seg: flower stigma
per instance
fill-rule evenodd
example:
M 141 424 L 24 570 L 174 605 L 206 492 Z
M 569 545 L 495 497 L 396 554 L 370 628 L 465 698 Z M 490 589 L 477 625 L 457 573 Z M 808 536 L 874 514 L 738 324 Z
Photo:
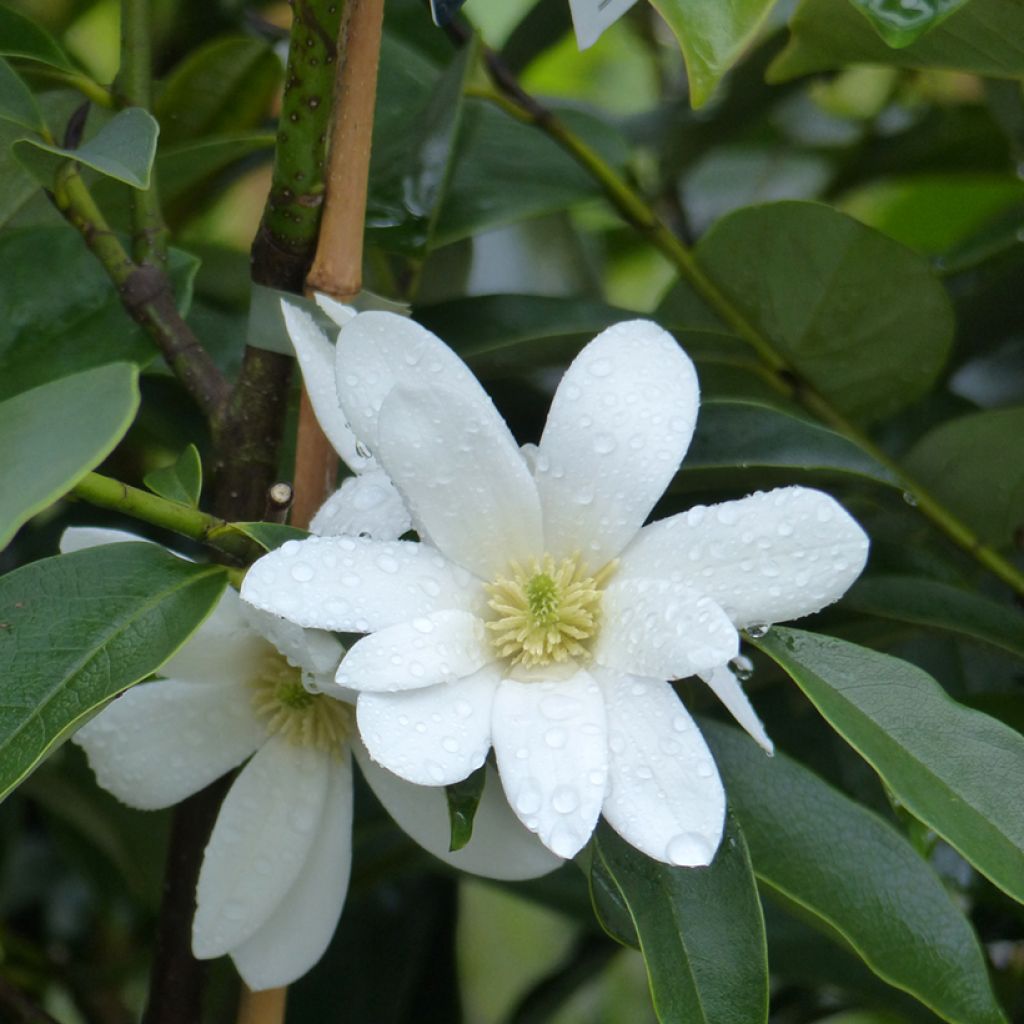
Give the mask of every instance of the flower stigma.
M 617 567 L 617 559 L 610 562 L 594 575 L 590 575 L 581 557 L 577 554 L 557 562 L 548 554 L 540 560 L 534 559 L 525 567 L 513 561 L 507 575 L 499 575 L 486 587 L 489 606 L 496 615 L 486 625 L 492 634 L 491 643 L 498 656 L 509 660 L 511 665 L 531 669 L 556 663 L 585 662 L 590 658 L 589 646 L 599 629 L 602 591 Z
M 351 734 L 354 727 L 352 712 L 347 705 L 328 696 L 311 692 L 303 685 L 301 669 L 292 666 L 277 651 L 268 651 L 252 683 L 252 706 L 271 736 L 279 734 L 294 745 L 340 754 L 344 743 Z

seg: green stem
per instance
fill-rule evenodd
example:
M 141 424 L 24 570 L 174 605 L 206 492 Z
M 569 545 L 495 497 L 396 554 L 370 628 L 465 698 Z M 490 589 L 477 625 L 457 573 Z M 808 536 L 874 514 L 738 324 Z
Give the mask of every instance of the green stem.
M 1024 574 L 994 549 L 982 543 L 979 537 L 863 432 L 848 421 L 831 403 L 795 370 L 767 337 L 740 311 L 703 270 L 692 251 L 666 225 L 651 206 L 620 174 L 551 112 L 522 90 L 509 74 L 495 74 L 496 56 L 491 51 L 484 55 L 499 92 L 486 91 L 482 94 L 516 119 L 539 128 L 555 141 L 600 184 L 607 198 L 625 220 L 648 239 L 675 267 L 679 274 L 734 333 L 750 345 L 787 391 L 820 419 L 865 450 L 899 478 L 905 491 L 914 498 L 917 509 L 951 540 L 1020 595 L 1024 596 Z
M 116 511 L 214 548 L 240 561 L 249 562 L 258 551 L 253 541 L 227 521 L 199 510 L 175 503 L 149 492 L 91 471 L 70 491 L 73 496 L 97 507 Z
M 151 59 L 150 0 L 121 0 L 121 64 L 114 86 L 114 94 L 118 108 L 135 106 L 147 109 L 151 107 Z M 154 168 L 149 188 L 132 190 L 133 256 L 137 262 L 165 269 L 167 261 L 168 230 L 164 221 L 159 199 Z

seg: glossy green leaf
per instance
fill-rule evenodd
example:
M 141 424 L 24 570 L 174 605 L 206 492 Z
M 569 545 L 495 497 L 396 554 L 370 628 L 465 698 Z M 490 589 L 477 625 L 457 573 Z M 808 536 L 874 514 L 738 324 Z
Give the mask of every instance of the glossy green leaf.
M 970 72 L 995 77 L 1018 77 L 1024 73 L 1024 6 L 1015 0 L 971 0 L 954 10 L 949 17 L 906 46 L 896 49 L 887 44 L 851 0 L 802 0 L 790 22 L 791 36 L 790 43 L 769 68 L 769 81 L 779 82 L 805 74 L 839 67 L 852 63 L 892 65 L 911 68 L 937 68 Z M 899 0 L 887 0 L 895 8 Z
M 311 536 L 307 531 L 290 525 L 264 522 L 235 522 L 231 526 L 249 537 L 267 551 L 272 551 L 290 540 L 301 540 Z
M 907 46 L 959 9 L 968 0 L 920 0 L 913 4 L 907 4 L 900 0 L 851 0 L 864 14 L 889 46 L 899 48 Z
M 194 508 L 198 507 L 203 481 L 202 466 L 199 453 L 195 445 L 191 444 L 184 449 L 179 457 L 174 463 L 154 470 L 145 475 L 144 482 L 147 488 L 156 494 L 169 500 Z
M 21 14 L 8 5 L 0 5 L 0 56 L 14 57 L 36 61 L 67 71 L 76 70 L 54 38 L 44 29 L 27 17 Z
M 16 158 L 13 152 L 13 143 L 24 135 L 24 127 L 10 121 L 0 120 L 0 227 L 6 225 L 31 199 L 39 194 L 39 187 L 35 180 Z M 2 288 L 2 275 L 0 275 L 0 288 Z M 0 247 L 3 241 L 0 236 Z
M 736 306 L 765 333 L 779 352 L 844 414 L 864 421 L 885 418 L 924 395 L 933 385 L 949 354 L 954 328 L 953 310 L 946 292 L 924 259 L 858 222 L 823 205 L 800 202 L 781 202 L 740 210 L 719 222 L 701 241 L 696 250 L 700 263 Z
M 139 189 L 148 189 L 159 127 L 151 114 L 139 107 L 131 107 L 120 112 L 77 149 L 68 149 L 33 139 L 22 139 L 14 145 L 17 157 L 44 187 L 52 188 L 56 172 L 67 160 L 73 160 L 104 175 Z
M 49 381 L 99 365 L 120 361 L 148 364 L 157 352 L 143 330 L 125 313 L 113 284 L 77 232 L 67 226 L 9 230 L 0 237 L 0 307 L 5 311 L 0 320 L 0 399 Z M 193 257 L 172 249 L 169 264 L 178 299 L 178 309 L 184 313 L 190 304 L 192 281 L 198 265 Z
M 191 191 L 232 166 L 257 154 L 263 153 L 269 158 L 273 152 L 274 136 L 268 133 L 247 132 L 217 135 L 166 147 L 162 145 L 156 161 L 162 201 L 172 203 L 187 198 Z
M 41 113 L 31 92 L 28 87 L 6 61 L 0 59 L 0 119 L 10 121 L 34 132 L 41 132 L 46 129 Z
M 910 451 L 905 461 L 909 473 L 977 531 L 984 540 L 1000 546 L 1009 544 L 1024 525 L 1024 461 L 1019 456 L 1019 442 L 1024 433 L 1024 407 L 1018 407 L 973 413 L 947 422 L 925 435 Z
M 163 141 L 172 144 L 216 134 L 256 129 L 266 117 L 282 76 L 281 62 L 267 43 L 251 36 L 218 38 L 191 52 L 168 76 L 153 108 L 160 123 Z
M 941 836 L 993 882 L 1016 899 L 1024 902 L 1024 809 L 1016 786 L 1007 781 L 1024 778 L 1024 737 L 997 720 L 954 702 L 930 675 L 907 662 L 830 637 L 777 627 L 755 643 L 790 675 L 835 730 L 866 759 L 908 811 Z
M 449 814 L 451 835 L 449 849 L 453 851 L 461 849 L 471 840 L 475 816 L 483 791 L 487 775 L 486 765 L 482 765 L 462 781 L 445 786 Z
M 758 402 L 712 400 L 701 403 L 695 435 L 682 465 L 682 472 L 711 469 L 742 469 L 758 467 L 850 474 L 891 486 L 899 486 L 899 482 L 888 469 L 848 439 L 813 422 Z
M 115 363 L 49 383 L 0 402 L 0 422 L 3 426 L 3 444 L 0 449 L 0 549 L 9 542 L 20 525 L 59 498 L 109 454 L 127 430 L 139 405 L 136 368 L 125 363 Z
M 591 842 L 593 874 L 601 875 L 600 886 L 617 892 L 629 913 L 644 959 L 654 1005 L 660 1024 L 756 1024 L 767 1020 L 768 980 L 763 920 L 746 844 L 738 827 L 730 821 L 712 866 L 705 868 L 678 868 L 654 861 L 630 846 L 603 822 Z
M 848 610 L 892 620 L 939 629 L 988 643 L 1024 658 L 1024 615 L 1013 608 L 972 591 L 946 583 L 915 576 L 889 575 L 874 575 L 859 580 L 843 598 L 843 607 Z
M 760 748 L 735 728 L 704 720 L 700 726 L 711 747 L 728 792 L 730 806 L 743 827 L 755 872 L 762 883 L 807 911 L 831 933 L 838 933 L 883 980 L 913 995 L 953 1024 L 998 1024 L 1004 1020 L 993 995 L 978 939 L 937 876 L 903 836 L 890 825 L 781 753 L 768 759 Z
M 376 127 L 371 162 L 371 189 L 367 207 L 366 224 L 368 242 L 382 249 L 421 259 L 426 253 L 452 173 L 456 138 L 462 114 L 464 87 L 476 61 L 477 47 L 472 43 L 463 48 L 419 104 L 411 104 L 401 109 L 401 124 L 392 119 Z
M 107 700 L 155 671 L 183 644 L 213 608 L 225 586 L 227 576 L 220 567 L 199 565 L 179 558 L 151 543 L 120 543 L 34 562 L 0 579 L 0 676 L 4 681 L 4 699 L 0 709 L 0 798 L 18 784 L 49 750 Z
M 699 107 L 709 99 L 718 83 L 752 41 L 758 29 L 774 5 L 776 0 L 731 0 L 727 4 L 717 0 L 650 0 L 651 4 L 663 17 L 678 39 L 685 58 L 693 107 Z

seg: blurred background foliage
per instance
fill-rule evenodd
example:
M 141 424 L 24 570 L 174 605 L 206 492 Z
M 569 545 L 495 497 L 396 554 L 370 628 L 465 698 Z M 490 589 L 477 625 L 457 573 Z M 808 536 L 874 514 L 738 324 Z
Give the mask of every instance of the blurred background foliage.
M 741 262 L 771 261 L 783 227 L 744 219 L 736 230 L 764 245 L 745 252 L 728 240 L 732 211 L 773 200 L 813 201 L 850 215 L 918 255 L 881 249 L 868 305 L 884 294 L 886 307 L 864 340 L 866 364 L 887 362 L 871 345 L 904 348 L 909 365 L 856 400 L 856 382 L 824 378 L 888 454 L 903 458 L 982 535 L 1009 554 L 1022 545 L 1024 411 L 1024 105 L 1019 82 L 942 68 L 841 60 L 835 71 L 766 84 L 765 72 L 785 47 L 793 4 L 783 1 L 707 105 L 691 110 L 680 49 L 663 23 L 641 2 L 585 53 L 576 51 L 565 0 L 469 0 L 464 12 L 520 79 L 645 196 L 677 233 L 727 276 Z M 913 502 L 870 457 L 813 424 L 706 310 L 701 312 L 664 255 L 614 214 L 594 180 L 543 132 L 517 121 L 485 98 L 486 84 L 414 0 L 388 0 L 368 215 L 366 277 L 370 289 L 413 304 L 414 315 L 459 349 L 485 381 L 521 441 L 535 440 L 560 366 L 596 331 L 630 311 L 659 316 L 696 358 L 706 404 L 692 454 L 657 514 L 792 481 L 834 492 L 872 532 L 871 572 L 846 600 L 820 617 L 819 629 L 904 657 L 931 672 L 955 698 L 1024 727 L 1020 632 L 967 624 L 937 598 L 916 612 L 894 589 L 906 576 L 1000 597 L 1001 589 L 918 515 Z M 340 931 L 325 961 L 292 990 L 289 1022 L 640 1024 L 653 1019 L 640 955 L 615 945 L 595 924 L 584 880 L 571 865 L 539 882 L 509 887 L 453 878 L 405 839 L 361 790 L 353 883 Z M 246 335 L 249 295 L 248 252 L 268 190 L 289 6 L 228 0 L 155 0 L 154 47 L 160 141 L 156 167 L 172 237 L 178 299 L 195 331 L 228 374 L 237 370 Z M 0 807 L 0 974 L 36 995 L 61 1024 L 121 1024 L 135 1019 L 143 1000 L 168 817 L 129 811 L 96 787 L 78 749 L 64 746 Z M 191 443 L 208 452 L 205 423 L 140 331 L 132 326 L 92 257 L 9 154 L 16 127 L 0 122 L 0 397 L 117 357 L 144 363 L 142 412 L 104 470 L 136 485 Z M 909 816 L 773 664 L 758 658 L 748 687 L 777 745 L 906 832 L 974 922 L 1010 1018 L 1024 1020 L 1024 919 L 1021 909 Z M 774 1023 L 913 1024 L 937 1018 L 874 976 L 838 941 L 823 939 L 795 906 L 766 900 Z M 117 0 L 17 0 L 12 6 L 44 26 L 91 77 L 109 83 L 118 68 Z M 51 553 L 68 523 L 130 524 L 66 501 L 32 520 L 0 557 L 4 571 Z M 64 125 L 81 98 L 38 66 L 24 68 L 52 125 Z M 815 207 L 786 252 L 807 248 L 809 289 L 841 287 L 844 267 L 828 282 L 814 279 Z M 213 964 L 209 1021 L 223 1020 L 235 995 L 229 966 Z M 126 185 L 107 179 L 94 192 L 115 225 L 126 227 Z M 709 693 L 686 683 L 683 697 L 698 714 L 722 716 Z M 942 282 L 931 308 L 917 275 Z M 110 116 L 97 106 L 89 111 L 87 138 Z M 870 283 L 861 264 L 850 270 L 856 289 Z M 851 298 L 848 319 L 866 316 Z M 897 317 L 902 293 L 913 308 Z

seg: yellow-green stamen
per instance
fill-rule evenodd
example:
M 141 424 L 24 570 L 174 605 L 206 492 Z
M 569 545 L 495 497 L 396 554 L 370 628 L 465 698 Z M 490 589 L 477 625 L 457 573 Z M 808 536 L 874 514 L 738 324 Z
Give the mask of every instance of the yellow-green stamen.
M 352 732 L 353 722 L 351 709 L 346 705 L 327 696 L 310 692 L 303 686 L 301 670 L 292 666 L 276 651 L 267 653 L 252 684 L 252 707 L 271 735 L 279 734 L 293 744 L 340 754 L 345 742 Z
M 500 575 L 487 586 L 490 607 L 495 614 L 486 627 L 492 632 L 491 643 L 499 656 L 528 669 L 568 661 L 586 662 L 590 659 L 589 647 L 599 627 L 601 593 L 616 568 L 617 562 L 611 562 L 591 577 L 578 554 L 557 562 L 548 554 L 540 560 L 535 559 L 526 567 L 511 562 L 508 576 Z

